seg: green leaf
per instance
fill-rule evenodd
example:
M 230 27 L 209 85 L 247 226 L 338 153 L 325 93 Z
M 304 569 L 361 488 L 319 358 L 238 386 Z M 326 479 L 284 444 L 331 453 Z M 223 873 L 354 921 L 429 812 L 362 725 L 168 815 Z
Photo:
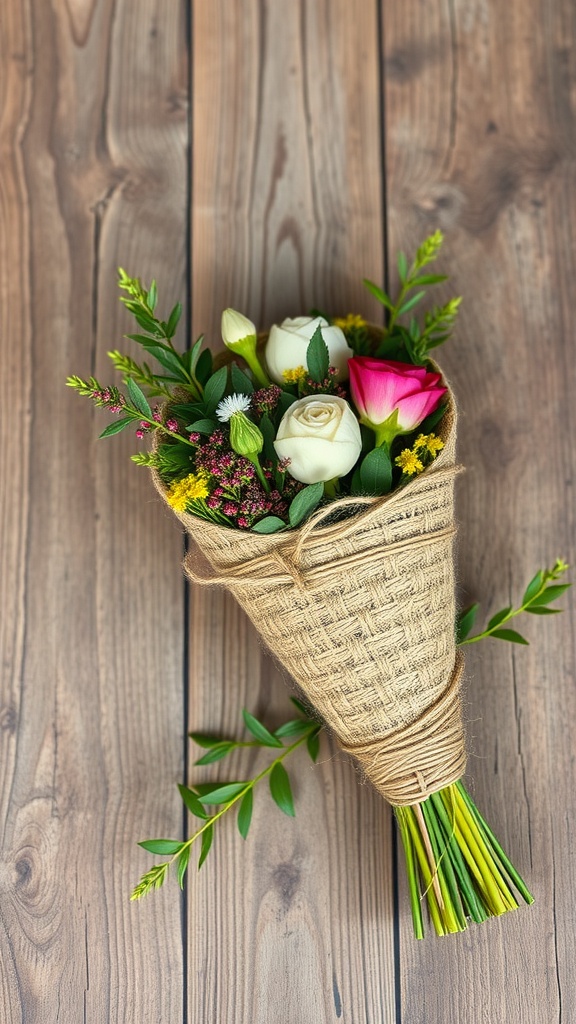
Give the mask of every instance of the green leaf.
M 153 280 L 148 291 L 147 296 L 147 303 L 150 310 L 154 311 L 156 307 L 157 303 L 157 285 L 155 280 Z
M 206 819 L 207 815 L 198 798 L 197 794 L 183 784 L 178 784 L 178 789 L 181 797 L 188 811 L 196 817 L 203 819 Z
M 295 497 L 292 501 L 289 507 L 289 519 L 291 527 L 296 527 L 315 510 L 323 497 L 324 489 L 322 482 L 319 482 L 309 485 L 302 489 Z
M 544 573 L 540 570 L 533 578 L 528 585 L 524 593 L 522 600 L 522 604 L 525 605 L 532 601 L 533 599 L 542 587 L 544 580 Z
M 105 428 L 99 436 L 100 439 L 119 433 L 126 428 L 129 424 L 134 423 L 134 417 L 124 417 L 114 421 Z
M 190 732 L 189 736 L 195 743 L 203 748 L 211 748 L 224 741 L 222 737 L 196 732 Z
M 446 275 L 424 275 L 411 280 L 411 287 L 426 286 L 441 283 L 449 279 Z
M 479 603 L 475 603 L 458 615 L 457 623 L 457 644 L 460 644 L 464 640 L 471 630 L 474 624 L 479 607 Z
M 312 709 L 297 698 L 293 696 L 290 696 L 290 700 L 299 711 L 303 714 L 311 721 L 311 713 L 310 715 Z
M 399 309 L 397 315 L 400 316 L 404 314 L 416 306 L 417 302 L 418 304 L 424 296 L 426 292 L 422 291 L 413 296 L 404 303 L 402 305 Z
M 231 383 L 235 393 L 249 395 L 254 392 L 254 385 L 248 376 L 234 363 L 231 364 Z
M 494 615 L 489 621 L 487 626 L 487 630 L 491 630 L 499 625 L 507 618 L 512 610 L 511 606 L 503 609 Z
M 532 607 L 546 605 L 558 599 L 570 588 L 571 584 L 562 584 L 560 585 L 553 585 L 546 588 L 542 594 L 541 594 L 532 601 Z
M 537 605 L 528 607 L 525 610 L 527 613 L 539 615 L 553 615 L 562 613 L 562 609 L 553 609 L 543 606 Z
M 177 878 L 180 889 L 184 889 L 184 879 L 190 858 L 191 846 L 187 845 L 182 851 L 177 860 Z
M 240 802 L 237 821 L 239 831 L 243 839 L 247 838 L 252 818 L 253 804 L 253 790 L 251 787 Z
M 265 746 L 278 748 L 283 746 L 282 742 L 272 735 L 266 727 L 257 719 L 244 708 L 242 713 L 245 726 L 258 742 Z
M 310 721 L 299 718 L 300 719 L 293 719 L 285 723 L 274 731 L 274 735 L 279 738 L 286 738 L 299 735 L 309 730 L 310 728 Z
M 188 384 L 188 377 L 183 367 L 180 359 L 178 355 L 159 346 L 148 349 L 154 357 L 164 368 L 168 370 L 179 380 Z
M 400 280 L 403 284 L 405 282 L 408 270 L 408 265 L 406 256 L 403 252 L 399 252 L 397 258 L 397 263 Z
M 207 347 L 201 351 L 196 364 L 195 371 L 195 375 L 200 384 L 204 385 L 211 375 L 212 371 L 212 356 L 211 352 Z
M 283 416 L 287 409 L 291 407 L 297 399 L 296 395 L 286 391 L 282 391 L 278 401 L 277 409 L 279 418 Z
M 314 732 L 308 737 L 307 744 L 307 748 L 309 755 L 314 763 L 316 763 L 320 747 L 320 739 L 319 730 Z
M 140 311 L 131 310 L 139 326 L 143 329 L 153 334 L 157 332 L 157 325 L 155 320 L 150 316 Z M 126 303 L 127 309 L 129 305 Z
M 156 336 L 152 336 L 136 334 L 127 334 L 125 337 L 136 342 L 148 350 L 154 348 L 161 348 L 169 351 L 168 346 L 164 345 Z
M 204 386 L 204 401 L 207 413 L 210 415 L 215 412 L 216 408 L 224 395 L 227 385 L 228 369 L 225 365 L 215 372 L 206 382 Z
M 198 871 L 202 867 L 207 857 L 211 847 L 213 839 L 214 829 L 214 825 L 209 825 L 202 834 L 201 846 L 201 850 L 198 862 Z
M 260 419 L 259 427 L 262 434 L 264 443 L 263 452 L 263 458 L 277 465 L 278 458 L 273 444 L 276 434 L 276 430 L 268 414 L 264 413 Z
M 176 853 L 182 848 L 183 843 L 179 841 L 166 839 L 156 839 L 139 842 L 138 845 L 150 853 L 160 855 L 171 855 Z
M 187 425 L 186 430 L 192 432 L 197 432 L 206 435 L 212 434 L 217 429 L 217 424 L 213 420 L 204 418 Z
M 191 374 L 193 374 L 200 355 L 204 339 L 204 335 L 200 335 L 198 339 L 194 343 L 191 348 L 186 354 L 186 364 Z
M 194 762 L 196 766 L 202 766 L 217 762 L 226 756 L 230 751 L 236 747 L 235 743 L 231 741 L 224 741 L 211 748 L 207 753 Z
M 153 420 L 152 410 L 143 392 L 137 383 L 130 377 L 126 377 L 126 386 L 128 395 L 134 407 L 146 418 L 151 421 Z
M 394 306 L 388 295 L 374 283 L 367 279 L 363 279 L 363 284 L 376 299 L 390 311 L 394 311 Z
M 288 775 L 282 763 L 277 763 L 272 770 L 270 776 L 270 790 L 273 800 L 282 811 L 286 814 L 293 817 L 295 816 L 291 787 Z
M 275 516 L 268 516 L 258 522 L 252 527 L 252 531 L 261 534 L 272 534 L 286 528 L 286 523 L 281 519 Z
M 246 785 L 245 781 L 244 782 L 230 783 L 214 788 L 209 792 L 202 793 L 199 798 L 201 804 L 211 805 L 228 803 L 244 789 Z
M 511 629 L 503 629 L 501 630 L 497 630 L 491 634 L 492 637 L 518 644 L 528 645 L 530 643 L 516 631 Z
M 325 380 L 328 375 L 329 363 L 329 351 L 322 335 L 322 329 L 318 325 L 311 339 L 307 348 L 306 359 L 308 372 L 313 381 L 320 384 Z
M 182 306 L 179 301 L 173 308 L 170 314 L 168 322 L 166 326 L 166 333 L 168 337 L 172 338 L 176 331 L 182 312 Z
M 367 454 L 360 465 L 360 478 L 363 494 L 380 496 L 389 492 L 392 484 L 392 466 L 390 456 L 385 446 L 379 446 Z

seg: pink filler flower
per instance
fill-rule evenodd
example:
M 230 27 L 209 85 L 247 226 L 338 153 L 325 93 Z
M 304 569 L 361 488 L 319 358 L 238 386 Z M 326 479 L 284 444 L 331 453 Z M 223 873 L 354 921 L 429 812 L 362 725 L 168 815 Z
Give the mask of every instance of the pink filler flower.
M 448 389 L 440 384 L 441 375 L 411 364 L 365 357 L 355 356 L 349 360 L 351 396 L 359 414 L 360 421 L 376 433 L 376 446 L 383 444 L 390 445 L 395 436 L 412 432 L 428 415 L 436 410 Z

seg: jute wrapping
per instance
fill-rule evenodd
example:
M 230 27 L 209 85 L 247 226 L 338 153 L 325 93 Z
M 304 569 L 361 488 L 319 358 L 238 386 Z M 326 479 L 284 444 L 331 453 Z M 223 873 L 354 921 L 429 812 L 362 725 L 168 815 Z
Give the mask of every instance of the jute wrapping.
M 462 776 L 466 764 L 459 694 L 461 663 L 455 645 L 454 505 L 456 410 L 450 393 L 448 409 L 438 429 L 446 445 L 430 467 L 404 487 L 383 498 L 342 498 L 316 513 L 302 528 L 265 536 L 219 526 L 185 513 L 177 515 L 196 545 L 185 558 L 184 569 L 192 582 L 227 586 L 247 614 L 272 653 L 298 683 L 345 750 L 356 757 L 367 777 L 392 805 L 415 804 Z M 164 494 L 161 480 L 155 475 L 157 489 Z

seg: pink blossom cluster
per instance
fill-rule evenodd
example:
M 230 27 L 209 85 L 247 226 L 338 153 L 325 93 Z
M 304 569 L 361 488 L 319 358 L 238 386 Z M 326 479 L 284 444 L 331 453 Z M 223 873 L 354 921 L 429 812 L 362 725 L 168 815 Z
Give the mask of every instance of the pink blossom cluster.
M 303 394 L 308 395 L 317 393 L 328 394 L 334 394 L 343 399 L 347 399 L 347 393 L 344 387 L 337 382 L 338 367 L 330 366 L 328 370 L 328 376 L 320 383 L 315 382 L 311 377 L 306 377 L 301 388 Z
M 111 413 L 120 413 L 125 403 L 125 397 L 120 394 L 116 388 L 111 388 L 107 387 L 103 389 L 92 389 L 92 398 L 100 405 L 106 406 Z
M 259 416 L 272 413 L 276 408 L 282 392 L 281 388 L 274 383 L 269 386 L 258 390 L 253 393 L 251 397 L 251 402 L 252 410 Z

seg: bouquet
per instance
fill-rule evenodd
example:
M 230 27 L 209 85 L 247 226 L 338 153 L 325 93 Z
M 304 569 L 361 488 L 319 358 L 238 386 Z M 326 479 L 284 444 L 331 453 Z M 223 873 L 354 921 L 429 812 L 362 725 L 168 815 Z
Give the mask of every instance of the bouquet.
M 101 434 L 106 437 L 136 425 L 137 438 L 153 437 L 151 449 L 133 456 L 134 462 L 151 468 L 154 484 L 194 542 L 185 559 L 185 572 L 194 583 L 228 587 L 250 618 L 269 649 L 299 685 L 306 702 L 295 701 L 302 716 L 272 733 L 246 711 L 243 719 L 257 745 L 284 748 L 272 765 L 254 780 L 180 788 L 185 804 L 202 823 L 190 841 L 152 840 L 140 844 L 151 852 L 171 855 L 182 885 L 194 839 L 201 838 L 201 864 L 209 851 L 215 822 L 233 805 L 239 808 L 238 827 L 245 838 L 250 822 L 254 782 L 269 774 L 272 795 L 283 811 L 294 813 L 289 781 L 282 762 L 287 753 L 304 741 L 315 758 L 320 721 L 356 760 L 362 772 L 394 809 L 404 847 L 415 936 L 423 937 L 423 898 L 436 933 L 443 936 L 517 907 L 518 895 L 530 904 L 533 898 L 463 785 L 466 758 L 459 692 L 464 660 L 458 646 L 489 636 L 522 644 L 527 641 L 506 623 L 521 610 L 543 615 L 567 587 L 556 582 L 567 567 L 561 562 L 531 580 L 519 609 L 505 608 L 477 636 L 471 636 L 477 605 L 457 616 L 453 559 L 457 413 L 451 387 L 430 355 L 452 332 L 460 298 L 432 308 L 420 321 L 414 313 L 427 288 L 447 279 L 425 269 L 437 256 L 443 238 L 439 231 L 423 243 L 411 264 L 402 253 L 398 260 L 400 290 L 396 301 L 370 281 L 365 284 L 386 309 L 386 326 L 373 326 L 356 314 L 335 320 L 319 312 L 285 321 L 260 337 L 250 319 L 228 308 L 221 318 L 226 353 L 215 360 L 202 337 L 184 354 L 171 343 L 182 311 L 177 304 L 166 322 L 156 318 L 157 290 L 119 271 L 123 300 L 141 330 L 130 337 L 161 365 L 159 373 L 116 351 L 109 353 L 116 369 L 123 373 L 125 390 L 75 376 L 69 385 L 118 416 Z M 194 735 L 207 752 L 198 763 L 214 763 L 238 745 L 229 740 Z M 150 869 L 134 892 L 136 898 L 164 882 L 170 861 Z

